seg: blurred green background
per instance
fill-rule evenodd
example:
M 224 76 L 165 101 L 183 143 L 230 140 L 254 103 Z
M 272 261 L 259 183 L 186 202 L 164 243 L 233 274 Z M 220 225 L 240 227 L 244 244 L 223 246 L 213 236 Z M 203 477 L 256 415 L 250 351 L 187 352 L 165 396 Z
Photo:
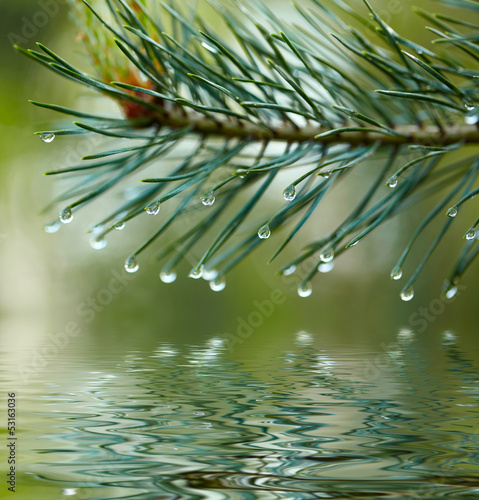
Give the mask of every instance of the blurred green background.
M 410 233 L 413 221 L 419 221 L 426 208 L 419 208 L 394 221 L 339 259 L 333 272 L 318 276 L 314 282 L 314 293 L 307 299 L 299 299 L 295 289 L 276 276 L 274 265 L 266 266 L 267 259 L 278 243 L 268 242 L 228 277 L 226 289 L 221 293 L 212 292 L 205 281 L 186 279 L 187 268 L 173 285 L 165 285 L 158 279 L 159 267 L 144 260 L 140 270 L 131 281 L 90 319 L 79 314 L 79 307 L 106 287 L 114 271 L 122 272 L 124 259 L 140 240 L 127 231 L 113 235 L 106 249 L 100 253 L 90 248 L 86 231 L 102 207 L 101 201 L 55 234 L 47 234 L 42 227 L 56 215 L 37 215 L 58 189 L 54 179 L 42 177 L 43 172 L 59 165 L 70 152 L 73 139 L 59 138 L 49 145 L 43 143 L 32 132 L 50 127 L 59 117 L 51 112 L 33 107 L 26 101 L 30 99 L 73 107 L 90 103 L 82 88 L 60 78 L 14 51 L 12 44 L 18 34 L 21 46 L 32 48 L 39 40 L 67 58 L 72 58 L 85 69 L 89 65 L 81 54 L 82 44 L 75 40 L 75 29 L 64 2 L 43 2 L 36 0 L 17 0 L 0 4 L 0 52 L 1 56 L 0 165 L 1 212 L 0 227 L 0 269 L 2 280 L 0 303 L 2 335 L 18 345 L 40 345 L 49 333 L 63 330 L 70 320 L 82 324 L 82 331 L 98 339 L 98 345 L 106 348 L 112 342 L 141 343 L 152 339 L 184 341 L 235 332 L 241 318 L 246 319 L 257 307 L 254 302 L 267 300 L 274 289 L 280 289 L 286 298 L 255 330 L 255 334 L 280 346 L 294 331 L 307 330 L 314 334 L 321 332 L 315 339 L 321 343 L 337 340 L 354 343 L 359 339 L 376 345 L 394 338 L 400 328 L 414 328 L 411 315 L 437 304 L 423 334 L 429 337 L 450 328 L 473 335 L 477 316 L 475 309 L 479 289 L 476 263 L 463 281 L 465 287 L 456 301 L 439 307 L 440 287 L 455 259 L 461 242 L 462 226 L 448 236 L 440 254 L 434 256 L 417 283 L 415 299 L 408 304 L 399 300 L 400 283 L 390 282 L 389 273 Z M 411 15 L 409 2 L 402 2 L 401 14 L 391 15 L 391 23 L 399 31 L 425 41 L 428 37 L 421 20 Z M 307 233 L 316 227 L 314 222 L 299 234 L 288 252 L 290 257 L 309 241 Z M 44 24 L 38 13 L 47 5 L 61 6 Z M 280 15 L 290 19 L 289 2 L 273 3 Z M 253 337 L 239 347 L 246 354 L 255 341 Z M 344 206 L 345 198 L 337 197 L 334 202 L 339 213 Z M 374 2 L 379 9 L 387 8 L 386 2 Z M 432 2 L 416 2 L 427 8 Z M 365 179 L 359 179 L 357 189 L 361 188 Z M 417 246 L 424 249 L 428 241 Z

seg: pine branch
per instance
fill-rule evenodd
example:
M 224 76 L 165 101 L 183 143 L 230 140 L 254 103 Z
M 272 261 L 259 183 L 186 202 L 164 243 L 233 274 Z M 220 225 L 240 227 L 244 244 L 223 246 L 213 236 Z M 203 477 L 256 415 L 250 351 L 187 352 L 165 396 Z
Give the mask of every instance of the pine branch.
M 250 139 L 255 141 L 284 142 L 317 142 L 323 145 L 332 144 L 363 145 L 379 143 L 383 145 L 421 145 L 450 146 L 458 143 L 471 144 L 479 144 L 479 129 L 474 125 L 454 125 L 443 128 L 435 126 L 399 125 L 391 129 L 385 127 L 377 128 L 370 128 L 352 125 L 333 129 L 321 126 L 309 125 L 300 126 L 289 124 L 268 127 L 245 120 L 239 115 L 235 121 L 219 117 L 209 118 L 199 113 L 177 110 L 169 111 L 163 110 L 160 115 L 152 117 L 150 125 L 154 124 L 160 129 L 164 127 L 175 129 L 189 128 L 192 134 L 217 138 L 225 138 Z M 85 124 L 75 123 L 79 127 L 95 132 L 113 136 L 106 131 L 95 130 Z M 267 108 L 268 104 L 256 105 L 256 103 L 242 102 L 242 106 Z M 194 106 L 190 103 L 185 102 L 185 106 Z M 137 134 L 132 138 L 138 138 Z
M 156 260 L 164 262 L 160 278 L 172 283 L 187 248 L 199 248 L 203 254 L 189 274 L 192 278 L 205 277 L 216 292 L 224 288 L 224 276 L 264 240 L 296 221 L 269 261 L 275 260 L 316 211 L 335 185 L 349 178 L 349 173 L 372 160 L 380 164 L 367 192 L 334 231 L 311 242 L 295 260 L 282 267 L 283 274 L 290 274 L 300 265 L 307 269 L 297 291 L 301 297 L 310 295 L 315 274 L 397 214 L 433 197 L 442 199 L 418 227 L 390 276 L 399 280 L 410 251 L 427 226 L 445 216 L 442 228 L 400 293 L 404 301 L 414 297 L 413 285 L 465 205 L 469 205 L 477 192 L 479 165 L 472 146 L 479 144 L 478 111 L 475 103 L 478 91 L 479 31 L 470 13 L 479 14 L 479 5 L 465 0 L 437 0 L 442 4 L 455 6 L 450 15 L 416 11 L 434 27 L 427 28 L 438 38 L 427 48 L 399 35 L 363 0 L 366 17 L 339 0 L 333 13 L 318 0 L 311 0 L 312 9 L 296 6 L 305 24 L 289 26 L 261 3 L 246 6 L 235 3 L 231 13 L 222 14 L 233 41 L 222 40 L 193 12 L 148 0 L 107 0 L 94 7 L 85 1 L 76 4 L 83 41 L 96 67 L 96 77 L 78 69 L 40 43 L 40 51 L 18 50 L 56 73 L 117 101 L 125 118 L 112 118 L 38 102 L 32 104 L 75 117 L 74 128 L 38 132 L 46 143 L 58 135 L 96 134 L 119 142 L 120 146 L 82 158 L 86 161 L 47 175 L 77 175 L 77 183 L 50 205 L 69 202 L 60 212 L 60 222 L 70 223 L 75 212 L 113 188 L 130 175 L 148 166 L 158 173 L 137 187 L 137 193 L 91 229 L 93 248 L 104 248 L 107 234 L 145 212 L 155 216 L 163 204 L 177 202 L 170 217 L 160 222 L 158 229 L 127 258 L 125 268 L 130 272 L 138 271 L 138 257 L 151 246 L 159 246 L 159 236 L 183 226 L 178 222 L 186 219 L 187 230 L 157 252 Z M 253 215 L 262 213 L 256 207 L 283 169 L 298 171 L 297 179 L 283 190 L 285 204 L 274 213 L 258 217 L 258 232 L 250 230 Z M 477 256 L 476 220 L 466 223 L 464 248 L 442 290 L 448 299 L 454 295 L 458 281 Z M 218 221 L 246 190 L 257 189 L 226 224 Z M 363 28 L 376 30 L 382 41 L 377 45 L 348 23 L 351 17 Z M 56 220 L 46 228 L 54 232 L 60 225 Z M 207 208 L 198 211 L 197 199 Z M 278 154 L 278 145 L 284 144 L 284 151 Z

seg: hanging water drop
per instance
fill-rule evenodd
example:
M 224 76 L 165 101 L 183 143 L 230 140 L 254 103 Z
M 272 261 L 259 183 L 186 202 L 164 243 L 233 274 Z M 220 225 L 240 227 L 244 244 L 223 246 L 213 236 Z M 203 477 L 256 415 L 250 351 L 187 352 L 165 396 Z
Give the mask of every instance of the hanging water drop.
M 223 276 L 214 280 L 209 283 L 211 290 L 218 292 L 224 290 L 226 286 L 226 282 L 224 277 Z
M 309 297 L 312 293 L 312 286 L 310 282 L 306 282 L 298 286 L 297 292 L 300 297 L 304 298 Z
M 359 240 L 356 240 L 354 241 L 347 246 L 352 247 L 353 247 L 357 245 L 359 242 Z
M 327 273 L 331 271 L 335 267 L 335 263 L 334 262 L 330 262 L 326 263 L 324 262 L 318 265 L 318 271 L 322 273 Z
M 403 272 L 401 268 L 397 267 L 392 270 L 390 275 L 391 279 L 396 281 L 401 279 L 403 274 Z
M 331 175 L 331 171 L 329 169 L 328 171 L 320 172 L 320 175 L 326 179 L 329 179 Z
M 447 210 L 447 215 L 452 218 L 456 217 L 458 212 L 457 207 L 455 206 L 451 207 Z
M 476 230 L 473 228 L 472 228 L 468 230 L 465 235 L 465 239 L 471 241 L 469 240 L 473 240 L 476 236 Z
M 207 281 L 209 281 L 213 280 L 217 277 L 218 273 L 218 271 L 214 269 L 208 269 L 210 270 L 204 269 L 203 271 L 202 278 Z
M 65 224 L 70 223 L 73 219 L 73 215 L 70 207 L 67 207 L 60 211 L 60 213 L 59 218 L 61 222 Z
M 401 292 L 400 295 L 400 296 L 402 300 L 407 302 L 412 300 L 414 296 L 414 290 L 412 286 L 409 287 Z
M 387 187 L 393 188 L 397 187 L 398 183 L 398 179 L 397 176 L 393 175 L 395 176 L 390 177 L 387 184 L 389 186 Z
M 91 238 L 89 242 L 91 247 L 96 250 L 100 250 L 105 248 L 107 244 L 107 242 L 105 238 L 99 237 L 93 237 L 95 238 Z
M 271 232 L 268 224 L 266 224 L 260 228 L 258 232 L 258 234 L 259 238 L 264 239 L 270 238 Z
M 189 273 L 189 277 L 194 279 L 198 279 L 202 277 L 204 269 L 204 266 L 201 266 L 194 269 Z
M 283 192 L 283 198 L 287 201 L 292 201 L 295 199 L 296 195 L 296 190 L 294 185 L 289 185 Z
M 177 279 L 177 274 L 174 270 L 171 270 L 167 271 L 162 271 L 160 274 L 160 278 L 162 282 L 167 284 L 172 283 Z
M 327 263 L 331 262 L 334 258 L 334 251 L 333 249 L 329 249 L 320 254 L 320 260 L 325 263 Z
M 477 110 L 473 109 L 472 111 L 468 111 L 465 116 L 464 122 L 468 125 L 474 125 L 478 123 L 479 119 L 479 113 Z
M 51 223 L 44 226 L 44 228 L 45 232 L 50 233 L 55 233 L 58 231 L 62 224 L 61 223 L 59 220 L 55 220 L 55 221 Z
M 452 299 L 457 293 L 458 289 L 457 286 L 450 284 L 447 289 L 445 293 L 445 297 L 448 299 Z
M 51 143 L 55 138 L 55 134 L 51 132 L 45 132 L 40 135 L 41 140 L 46 143 Z
M 296 265 L 292 265 L 282 271 L 282 273 L 285 277 L 286 276 L 290 275 L 294 273 L 296 269 Z
M 473 111 L 475 108 L 475 104 L 473 100 L 469 97 L 466 97 L 463 102 L 464 106 L 467 111 Z
M 215 196 L 213 191 L 210 191 L 201 198 L 201 201 L 203 205 L 207 206 L 211 206 L 214 204 L 215 200 Z
M 129 273 L 133 273 L 137 272 L 139 268 L 139 264 L 134 256 L 128 258 L 125 262 L 124 266 L 125 270 Z
M 115 230 L 120 231 L 124 229 L 125 227 L 125 223 L 122 221 L 118 221 L 120 222 L 115 223 L 113 227 L 114 227 Z
M 149 215 L 156 215 L 159 213 L 160 209 L 160 203 L 161 202 L 157 201 L 150 204 L 146 207 L 146 213 Z

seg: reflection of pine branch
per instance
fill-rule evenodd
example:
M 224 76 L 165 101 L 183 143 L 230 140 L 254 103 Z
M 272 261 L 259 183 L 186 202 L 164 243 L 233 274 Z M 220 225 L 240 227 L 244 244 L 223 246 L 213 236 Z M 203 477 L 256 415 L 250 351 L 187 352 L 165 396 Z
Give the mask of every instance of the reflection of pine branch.
M 282 268 L 286 274 L 305 262 L 315 261 L 297 291 L 307 297 L 319 263 L 331 261 L 394 215 L 439 192 L 442 198 L 416 230 L 390 276 L 400 280 L 404 262 L 417 238 L 432 221 L 448 214 L 438 234 L 403 289 L 402 298 L 410 301 L 418 274 L 455 219 L 457 212 L 476 195 L 479 161 L 469 145 L 479 144 L 478 113 L 475 103 L 478 86 L 479 37 L 477 27 L 469 21 L 479 14 L 479 4 L 465 0 L 437 0 L 443 6 L 454 5 L 453 15 L 434 15 L 418 10 L 437 38 L 433 50 L 402 37 L 386 24 L 364 0 L 372 19 L 364 18 L 339 0 L 333 13 L 318 0 L 311 0 L 313 9 L 296 6 L 305 24 L 290 28 L 259 2 L 248 11 L 237 3 L 234 14 L 224 14 L 224 20 L 236 43 L 226 43 L 192 13 L 188 15 L 171 7 L 148 0 L 107 0 L 103 13 L 83 4 L 82 36 L 101 77 L 94 78 L 77 69 L 39 43 L 42 52 L 18 49 L 66 78 L 77 81 L 118 101 L 125 119 L 107 118 L 38 102 L 33 104 L 77 117 L 74 128 L 41 133 L 46 143 L 58 135 L 92 133 L 125 141 L 118 148 L 82 158 L 85 163 L 48 174 L 80 173 L 77 184 L 56 201 L 72 200 L 59 216 L 62 222 L 70 222 L 73 213 L 135 171 L 182 147 L 182 156 L 174 169 L 165 171 L 167 161 L 157 164 L 158 177 L 146 179 L 134 196 L 94 227 L 93 247 L 102 248 L 107 233 L 146 211 L 155 216 L 162 204 L 176 197 L 178 204 L 170 218 L 163 220 L 157 231 L 128 258 L 124 267 L 131 272 L 138 270 L 137 257 L 184 214 L 189 213 L 187 232 L 159 250 L 158 259 L 166 260 L 162 274 L 164 281 L 171 281 L 187 247 L 201 246 L 200 239 L 212 230 L 211 242 L 189 276 L 198 277 L 207 270 L 213 290 L 223 289 L 224 275 L 274 232 L 299 217 L 291 231 L 270 260 L 274 260 L 308 220 L 333 185 L 366 162 L 382 162 L 368 189 L 347 218 L 329 235 L 314 241 L 292 262 Z M 285 205 L 272 215 L 262 217 L 258 234 L 248 232 L 246 221 L 279 172 L 296 166 L 301 175 L 284 190 Z M 448 297 L 453 297 L 458 280 L 477 256 L 479 246 L 474 234 L 479 218 L 465 232 L 465 245 L 443 290 Z M 241 192 L 258 183 L 257 190 L 224 226 L 215 223 Z M 376 46 L 361 33 L 371 29 L 379 34 L 382 43 Z M 191 213 L 198 196 L 209 208 Z M 352 16 L 362 32 L 342 20 Z M 275 143 L 284 143 L 284 151 L 278 154 Z M 172 35 L 165 33 L 165 15 Z M 269 23 L 273 35 L 262 26 Z

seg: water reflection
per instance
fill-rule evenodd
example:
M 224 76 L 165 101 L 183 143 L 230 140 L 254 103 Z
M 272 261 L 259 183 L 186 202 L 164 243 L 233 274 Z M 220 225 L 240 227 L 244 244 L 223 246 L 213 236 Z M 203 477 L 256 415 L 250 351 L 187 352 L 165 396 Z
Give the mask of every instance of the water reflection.
M 229 351 L 219 336 L 201 344 L 182 346 L 164 342 L 143 350 L 126 350 L 120 346 L 99 351 L 87 342 L 57 361 L 21 392 L 23 404 L 23 447 L 29 450 L 20 491 L 35 491 L 38 498 L 56 498 L 229 499 L 402 498 L 474 497 L 479 491 L 477 441 L 478 424 L 478 350 L 465 349 L 455 335 L 447 331 L 442 338 L 423 342 L 411 332 L 400 331 L 397 341 L 374 352 L 359 346 L 318 348 L 316 336 L 302 331 L 291 338 L 290 350 L 255 344 L 251 359 L 245 361 Z M 429 356 L 431 349 L 440 355 Z

